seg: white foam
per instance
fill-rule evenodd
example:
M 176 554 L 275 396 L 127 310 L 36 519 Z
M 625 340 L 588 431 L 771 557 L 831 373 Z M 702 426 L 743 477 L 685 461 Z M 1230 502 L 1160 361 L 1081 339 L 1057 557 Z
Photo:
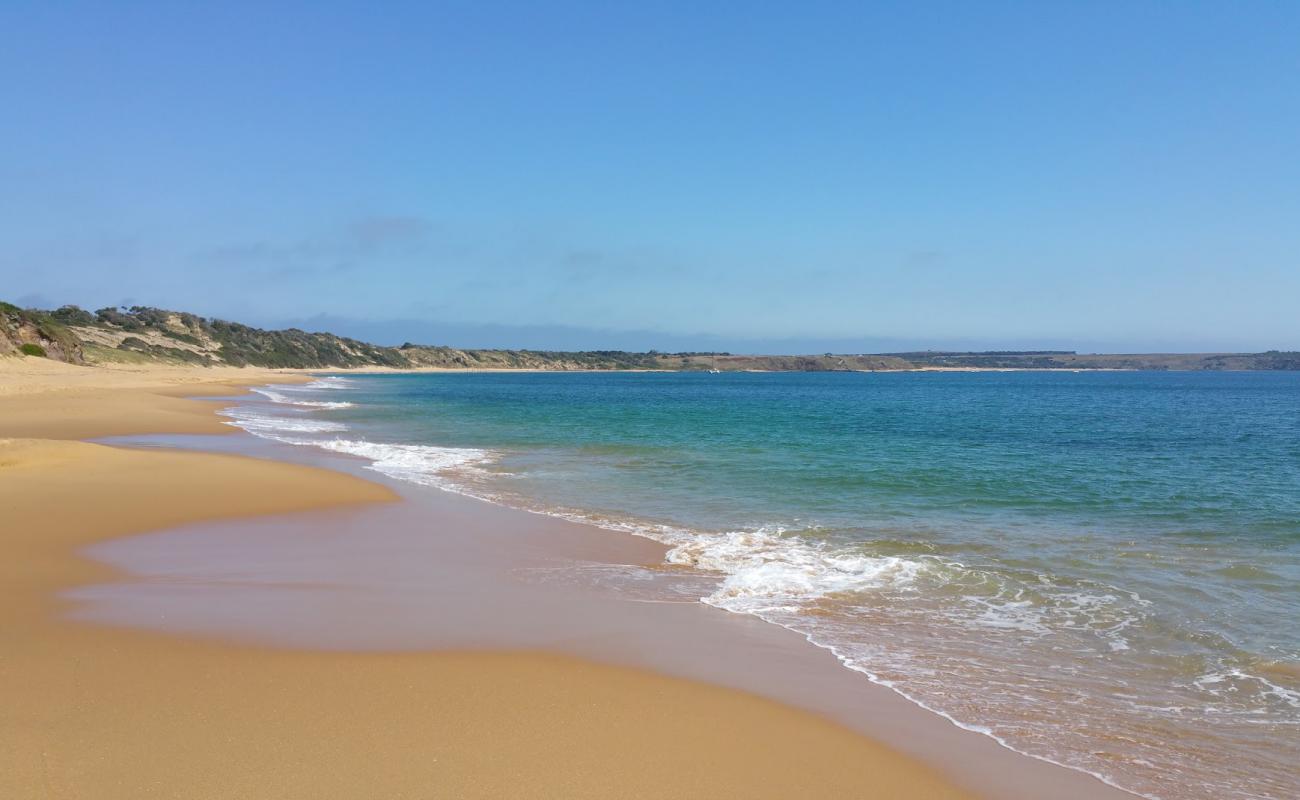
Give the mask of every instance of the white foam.
M 354 407 L 353 403 L 342 401 L 317 401 L 301 399 L 287 395 L 283 392 L 267 388 L 253 387 L 252 391 L 265 397 L 275 403 L 328 410 L 342 409 Z
M 1209 694 L 1220 696 L 1253 691 L 1264 697 L 1293 708 L 1300 709 L 1300 692 L 1279 685 L 1261 676 L 1249 673 L 1239 668 L 1229 667 L 1220 672 L 1209 672 L 1198 677 L 1192 681 L 1193 685 Z
M 1046 591 L 1046 596 L 1031 601 L 1024 588 L 993 573 L 936 556 L 902 557 L 869 555 L 770 525 L 753 530 L 711 533 L 658 524 L 608 518 L 571 509 L 527 510 L 641 536 L 669 545 L 667 562 L 722 574 L 722 581 L 701 602 L 735 613 L 755 616 L 801 635 L 811 644 L 830 651 L 844 666 L 960 728 L 987 736 L 1007 749 L 1052 764 L 1088 774 L 1114 788 L 1139 797 L 1160 800 L 1155 795 L 1123 786 L 1095 764 L 1085 766 L 1018 746 L 989 727 L 952 714 L 900 682 L 885 677 L 873 667 L 875 647 L 842 639 L 843 631 L 833 626 L 824 631 L 817 618 L 803 613 L 819 599 L 841 594 L 850 599 L 853 593 L 911 594 L 920 598 L 942 586 L 964 585 L 971 592 L 959 598 L 946 616 L 951 622 L 1013 632 L 1035 638 L 1054 634 L 1053 624 L 1080 629 L 1097 620 L 1106 623 L 1091 632 L 1107 639 L 1112 651 L 1128 648 L 1119 633 L 1136 620 L 1134 606 L 1150 605 L 1138 596 L 1098 584 L 1096 593 L 1077 591 Z M 925 665 L 907 658 L 908 682 L 925 674 Z M 1051 576 L 1037 576 L 1044 591 L 1053 585 Z M 1125 609 L 1121 595 L 1127 595 L 1132 604 Z M 479 493 L 480 499 L 496 499 Z
M 331 451 L 370 459 L 369 468 L 393 478 L 465 494 L 470 494 L 447 473 L 456 472 L 462 479 L 468 472 L 481 471 L 478 466 L 494 459 L 496 455 L 487 450 L 416 445 L 376 443 L 363 440 L 306 438 L 292 434 L 338 433 L 349 430 L 349 426 L 339 422 L 308 417 L 290 417 L 268 413 L 254 406 L 240 405 L 219 412 L 232 420 L 228 423 L 260 437 L 294 445 L 319 447 Z M 278 404 L 309 407 L 315 409 L 333 409 L 351 407 L 351 403 L 301 400 L 284 392 L 346 389 L 355 386 L 345 378 L 325 377 L 303 386 L 276 385 L 253 388 L 255 392 Z
M 754 531 L 736 531 L 717 534 L 695 533 L 686 538 L 673 536 L 675 546 L 667 554 L 668 562 L 722 573 L 726 576 L 715 592 L 704 602 L 734 610 L 753 610 L 774 605 L 786 607 L 840 593 L 864 591 L 883 587 L 898 588 L 912 583 L 929 565 L 923 561 L 890 556 L 876 557 L 835 548 L 795 536 L 785 536 L 782 527 L 764 527 Z
M 288 417 L 264 413 L 246 406 L 236 406 L 221 410 L 220 415 L 228 417 L 232 421 L 225 423 L 241 428 L 250 433 L 275 438 L 272 434 L 291 433 L 316 433 L 339 432 L 348 430 L 348 426 L 337 422 L 301 417 Z
M 356 387 L 355 382 L 347 378 L 336 376 L 327 376 L 318 378 L 307 384 L 293 387 L 306 390 L 331 389 L 351 389 Z
M 463 476 L 465 472 L 472 471 L 495 457 L 490 451 L 470 448 L 454 448 L 423 445 L 387 444 L 355 440 L 332 439 L 310 442 L 327 450 L 366 458 L 372 461 L 368 468 L 399 480 L 455 491 L 459 488 L 446 473 L 453 471 Z

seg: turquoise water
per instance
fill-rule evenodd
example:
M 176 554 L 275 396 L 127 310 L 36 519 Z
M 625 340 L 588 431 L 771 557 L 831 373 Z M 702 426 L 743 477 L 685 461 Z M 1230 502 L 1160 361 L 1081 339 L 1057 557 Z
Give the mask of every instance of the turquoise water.
M 1098 774 L 1117 785 L 1155 797 L 1276 798 L 1300 796 L 1300 420 L 1300 373 L 509 374 L 363 375 L 265 391 L 268 402 L 236 409 L 237 423 L 259 435 L 360 455 L 393 477 L 650 536 L 672 546 L 665 570 L 701 571 L 717 579 L 702 601 L 798 630 L 860 672 L 964 726 L 987 732 L 1017 750 Z

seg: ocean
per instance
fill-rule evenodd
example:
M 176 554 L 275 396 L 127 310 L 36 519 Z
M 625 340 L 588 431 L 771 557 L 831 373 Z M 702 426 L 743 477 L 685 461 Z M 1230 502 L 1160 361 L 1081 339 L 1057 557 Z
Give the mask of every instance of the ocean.
M 307 385 L 262 387 L 259 399 L 225 411 L 231 422 L 258 436 L 358 456 L 393 478 L 654 539 L 670 547 L 663 569 L 708 579 L 663 584 L 721 610 L 754 616 L 799 632 L 850 668 L 963 727 L 987 734 L 1014 750 L 1098 775 L 1116 786 L 1154 798 L 1294 798 L 1300 790 L 1300 373 L 1029 372 L 935 373 L 481 373 L 330 376 Z

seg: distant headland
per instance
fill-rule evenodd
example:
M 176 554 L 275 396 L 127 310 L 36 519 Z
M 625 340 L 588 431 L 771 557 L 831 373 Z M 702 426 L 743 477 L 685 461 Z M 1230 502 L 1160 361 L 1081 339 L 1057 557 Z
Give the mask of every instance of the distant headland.
M 1061 350 L 1019 351 L 923 351 L 873 354 L 742 355 L 720 352 L 545 351 L 520 349 L 467 349 L 407 343 L 395 347 L 377 345 L 325 332 L 309 332 L 297 329 L 267 330 L 198 315 L 143 306 L 105 308 L 92 312 L 70 305 L 53 310 L 26 309 L 0 301 L 0 355 L 43 357 L 75 364 L 153 364 L 279 368 L 524 370 L 793 371 L 1031 370 L 1300 370 L 1300 351 L 1269 351 L 1257 353 L 1089 354 Z

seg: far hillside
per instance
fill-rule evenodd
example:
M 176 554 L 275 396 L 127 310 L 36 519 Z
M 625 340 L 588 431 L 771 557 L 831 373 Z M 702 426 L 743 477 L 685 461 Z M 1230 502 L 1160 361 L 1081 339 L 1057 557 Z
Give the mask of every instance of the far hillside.
M 297 329 L 267 330 L 198 315 L 143 306 L 104 308 L 92 312 L 70 305 L 50 311 L 24 308 L 0 301 L 0 356 L 44 357 L 75 364 L 149 364 L 321 369 L 344 368 L 539 370 L 794 371 L 889 371 L 921 369 L 1144 370 L 1300 370 L 1300 352 L 1181 354 L 1079 354 L 1072 351 L 990 351 L 986 352 L 924 351 L 886 354 L 754 355 L 703 352 L 549 351 L 457 348 L 406 343 L 398 347 L 377 345 L 325 332 L 309 332 Z

